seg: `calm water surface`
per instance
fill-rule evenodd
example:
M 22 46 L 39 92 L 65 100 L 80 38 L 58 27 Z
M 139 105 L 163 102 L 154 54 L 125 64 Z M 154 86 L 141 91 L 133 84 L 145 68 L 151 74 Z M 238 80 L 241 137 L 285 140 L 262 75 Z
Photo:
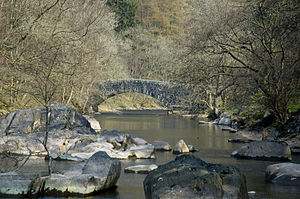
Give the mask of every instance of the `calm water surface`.
M 269 199 L 300 199 L 300 187 L 282 186 L 274 185 L 269 183 L 265 183 L 264 178 L 264 174 L 265 170 L 268 165 L 278 163 L 273 161 L 239 160 L 230 157 L 231 152 L 243 145 L 235 143 L 229 143 L 228 139 L 232 138 L 233 134 L 222 131 L 216 126 L 212 125 L 200 125 L 195 121 L 179 117 L 162 115 L 99 115 L 95 118 L 99 120 L 103 129 L 118 129 L 139 137 L 143 138 L 151 143 L 155 140 L 161 140 L 166 141 L 173 147 L 180 139 L 184 139 L 187 144 L 191 144 L 201 151 L 194 153 L 194 155 L 210 163 L 220 163 L 233 165 L 239 168 L 246 177 L 247 181 L 248 191 L 255 190 L 260 198 Z M 111 198 L 125 198 L 123 199 L 138 198 L 144 199 L 143 182 L 145 175 L 135 174 L 127 174 L 122 171 L 118 184 L 117 194 Z M 156 154 L 156 159 L 150 160 L 130 160 L 122 161 L 122 167 L 140 164 L 150 164 L 152 163 L 160 165 L 173 160 L 176 156 L 169 152 L 160 152 Z M 300 163 L 300 156 L 293 156 L 293 162 Z
M 280 186 L 267 183 L 264 182 L 264 173 L 267 166 L 278 162 L 271 161 L 239 160 L 230 157 L 231 152 L 241 146 L 241 144 L 233 143 L 227 141 L 234 135 L 227 132 L 222 132 L 218 127 L 211 125 L 200 125 L 195 121 L 179 117 L 154 114 L 134 114 L 121 115 L 111 114 L 103 114 L 94 116 L 100 121 L 102 129 L 118 129 L 139 137 L 143 138 L 151 143 L 155 140 L 161 140 L 166 141 L 173 147 L 179 139 L 184 139 L 187 144 L 191 144 L 201 151 L 194 153 L 194 155 L 210 163 L 220 163 L 233 165 L 239 168 L 246 177 L 247 181 L 248 191 L 256 191 L 260 199 L 300 199 L 300 187 Z M 166 163 L 177 157 L 170 152 L 156 152 L 156 159 L 149 159 L 138 160 L 134 159 L 126 160 L 122 160 L 122 170 L 120 178 L 118 182 L 118 188 L 107 192 L 98 196 L 86 197 L 88 199 L 144 199 L 143 182 L 145 175 L 139 174 L 132 174 L 124 173 L 124 167 L 140 164 L 151 164 L 153 163 L 158 165 Z M 30 161 L 28 165 L 23 168 L 27 170 L 41 170 L 46 169 L 46 164 L 44 160 L 39 159 Z M 57 170 L 67 167 L 75 163 L 69 163 L 55 162 L 54 165 Z M 300 156 L 293 156 L 293 162 L 300 163 Z

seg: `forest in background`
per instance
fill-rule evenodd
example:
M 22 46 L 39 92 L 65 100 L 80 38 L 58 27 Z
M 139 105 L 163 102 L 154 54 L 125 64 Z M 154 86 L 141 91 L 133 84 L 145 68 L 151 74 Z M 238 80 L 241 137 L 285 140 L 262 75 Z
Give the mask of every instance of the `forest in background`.
M 261 110 L 268 110 L 276 119 L 279 126 L 286 122 L 291 112 L 300 107 L 299 27 L 300 12 L 298 0 L 159 0 L 22 0 L 0 1 L 0 109 L 8 111 L 16 109 L 48 104 L 54 101 L 72 105 L 82 112 L 88 111 L 90 98 L 97 92 L 97 86 L 102 80 L 121 78 L 136 78 L 160 80 L 196 85 L 191 95 L 186 98 L 187 104 L 199 104 L 214 112 L 246 106 L 254 106 Z

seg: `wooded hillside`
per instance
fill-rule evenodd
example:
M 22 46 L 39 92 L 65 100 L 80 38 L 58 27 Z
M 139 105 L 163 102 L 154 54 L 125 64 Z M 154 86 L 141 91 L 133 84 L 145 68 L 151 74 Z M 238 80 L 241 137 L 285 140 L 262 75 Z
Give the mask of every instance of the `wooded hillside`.
M 269 110 L 281 125 L 288 119 L 291 108 L 299 108 L 299 81 L 300 77 L 299 56 L 299 4 L 297 0 L 262 0 L 248 1 L 226 0 L 106 0 L 57 0 L 21 1 L 14 0 L 0 2 L 0 63 L 1 67 L 0 92 L 0 109 L 11 109 L 34 106 L 38 103 L 47 104 L 53 100 L 73 105 L 83 112 L 88 110 L 90 97 L 97 92 L 97 84 L 106 79 L 123 78 L 127 77 L 171 81 L 200 86 L 205 90 L 195 90 L 191 96 L 187 96 L 187 103 L 200 104 L 216 112 L 220 109 L 253 105 Z

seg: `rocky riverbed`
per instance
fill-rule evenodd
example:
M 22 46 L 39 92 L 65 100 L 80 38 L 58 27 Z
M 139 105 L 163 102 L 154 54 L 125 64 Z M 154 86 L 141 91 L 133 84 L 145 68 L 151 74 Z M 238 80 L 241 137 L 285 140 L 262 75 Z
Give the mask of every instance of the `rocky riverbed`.
M 79 166 L 69 168 L 65 170 L 57 170 L 52 174 L 39 173 L 35 174 L 31 173 L 23 174 L 16 172 L 6 172 L 1 174 L 0 181 L 4 187 L 13 186 L 13 183 L 9 185 L 6 183 L 5 179 L 9 178 L 19 182 L 23 181 L 23 188 L 19 187 L 22 193 L 30 194 L 34 195 L 40 191 L 34 191 L 40 188 L 39 183 L 45 184 L 46 181 L 48 188 L 42 190 L 49 195 L 53 194 L 68 195 L 85 195 L 96 194 L 108 188 L 115 187 L 117 180 L 112 180 L 111 183 L 106 183 L 105 177 L 101 177 L 101 180 L 97 180 L 98 172 L 84 173 L 83 171 L 86 164 L 91 161 L 98 152 L 107 154 L 99 156 L 107 158 L 98 158 L 101 162 L 117 162 L 104 167 L 107 168 L 114 168 L 116 174 L 119 170 L 117 159 L 131 160 L 131 158 L 138 159 L 151 159 L 155 157 L 155 153 L 167 153 L 173 148 L 175 153 L 188 153 L 197 151 L 194 147 L 188 144 L 196 142 L 187 141 L 178 139 L 170 145 L 166 141 L 151 140 L 152 144 L 140 137 L 116 130 L 103 130 L 99 133 L 93 129 L 91 123 L 84 117 L 77 113 L 70 107 L 54 103 L 51 107 L 51 122 L 48 143 L 50 154 L 53 159 L 65 161 L 76 161 Z M 1 153 L 5 153 L 9 152 L 20 155 L 43 156 L 48 155 L 42 144 L 45 134 L 43 127 L 43 109 L 38 109 L 20 110 L 20 112 L 13 112 L 0 120 L 2 131 Z M 124 168 L 127 172 L 140 173 L 146 173 L 157 167 L 149 162 L 148 164 L 132 165 Z M 75 192 L 68 186 L 75 182 L 82 183 L 95 181 L 93 188 L 84 185 L 80 193 Z M 236 198 L 226 192 L 226 185 L 222 186 L 221 192 L 229 198 Z M 185 189 L 180 189 L 183 185 L 177 182 L 173 191 L 185 191 Z M 58 189 L 56 182 L 62 182 L 63 180 L 67 185 Z M 1 193 L 5 195 L 21 195 L 17 194 L 5 193 L 5 189 L 0 189 Z M 28 189 L 28 183 L 31 184 L 37 184 L 35 189 Z M 22 122 L 23 116 L 26 116 L 26 124 L 21 123 L 18 128 L 18 122 Z M 101 175 L 109 178 L 109 172 Z M 165 152 L 154 152 L 156 151 L 167 151 Z M 103 183 L 109 185 L 104 187 Z M 187 176 L 190 174 L 181 174 Z M 138 175 L 136 174 L 127 174 L 130 175 Z M 188 193 L 191 194 L 199 194 L 197 193 Z M 117 165 L 112 167 L 111 165 Z

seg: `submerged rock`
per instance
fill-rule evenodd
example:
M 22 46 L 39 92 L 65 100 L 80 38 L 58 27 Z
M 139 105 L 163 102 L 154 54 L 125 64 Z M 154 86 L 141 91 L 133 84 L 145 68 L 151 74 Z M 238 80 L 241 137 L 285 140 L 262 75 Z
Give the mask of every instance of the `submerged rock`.
M 129 173 L 137 173 L 146 174 L 153 170 L 157 168 L 158 166 L 154 164 L 150 164 L 152 165 L 138 165 L 127 167 L 123 170 L 126 172 Z
M 265 178 L 267 182 L 271 182 L 275 184 L 284 185 L 300 186 L 300 164 L 290 163 L 281 163 L 277 164 L 269 165 L 266 170 Z
M 155 141 L 154 140 L 153 145 L 155 149 L 155 150 L 160 151 L 171 151 L 172 149 L 169 143 L 168 143 L 164 141 Z
M 289 146 L 284 142 L 266 141 L 256 141 L 241 147 L 241 148 L 231 153 L 232 157 L 241 158 L 257 159 L 264 160 L 275 160 L 288 161 L 292 160 L 291 153 Z
M 161 198 L 166 199 L 197 198 L 202 199 L 209 198 L 248 199 L 248 196 L 245 178 L 238 169 L 232 166 L 228 166 L 219 164 L 213 164 L 207 163 L 199 159 L 192 155 L 181 155 L 176 157 L 176 159 L 166 164 L 160 166 L 156 169 L 150 172 L 146 177 L 143 183 L 144 185 L 144 190 L 146 199 L 156 199 Z
M 141 138 L 137 137 L 132 137 L 132 143 L 136 145 L 146 145 L 149 143 L 147 141 Z
M 201 124 L 210 124 L 210 122 L 199 120 L 198 123 Z
M 237 131 L 237 130 L 228 126 L 222 126 L 221 129 L 223 131 L 229 131 L 231 133 L 236 133 Z
M 188 145 L 189 152 L 198 152 L 200 150 L 196 149 L 193 145 Z

